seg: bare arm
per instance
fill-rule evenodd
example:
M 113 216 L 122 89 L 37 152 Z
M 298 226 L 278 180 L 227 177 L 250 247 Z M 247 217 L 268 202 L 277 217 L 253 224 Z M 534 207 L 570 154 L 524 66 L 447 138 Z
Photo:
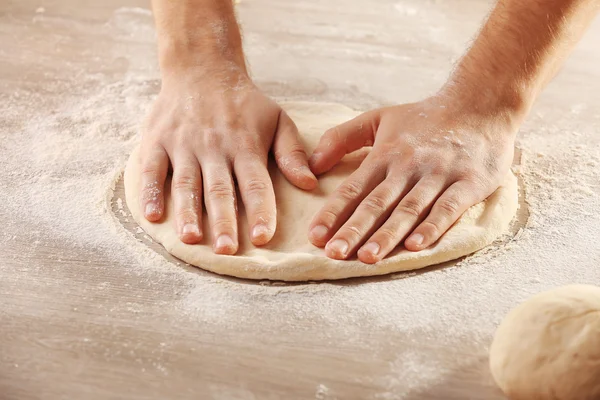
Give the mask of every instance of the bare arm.
M 466 53 L 442 91 L 451 98 L 461 98 L 466 106 L 485 113 L 496 112 L 503 110 L 518 121 L 525 117 L 539 94 L 555 75 L 567 57 L 578 42 L 600 9 L 600 0 L 500 0 L 491 13 L 470 50 Z M 475 100 L 469 102 L 466 97 Z
M 275 232 L 276 222 L 275 196 L 267 167 L 267 155 L 271 149 L 283 174 L 298 187 L 309 189 L 316 187 L 316 179 L 310 170 L 294 124 L 282 109 L 255 86 L 248 74 L 243 53 L 240 31 L 236 21 L 231 0 L 153 0 L 158 39 L 159 57 L 162 79 L 161 91 L 148 117 L 143 133 L 140 154 L 142 168 L 141 185 L 141 206 L 148 221 L 160 221 L 164 214 L 164 187 L 169 165 L 174 169 L 171 190 L 176 216 L 176 230 L 183 243 L 194 244 L 207 240 L 218 254 L 235 254 L 239 245 L 236 204 L 241 200 L 245 206 L 249 228 L 248 234 L 253 245 L 262 245 L 270 241 Z M 210 229 L 202 226 L 202 213 L 207 212 Z M 234 177 L 240 189 L 241 199 L 235 198 Z
M 362 262 L 373 263 L 381 260 L 402 242 L 408 250 L 419 251 L 434 244 L 469 207 L 483 200 L 499 187 L 510 167 L 517 130 L 542 89 L 552 78 L 598 12 L 600 0 L 499 0 L 473 45 L 459 63 L 448 81 L 437 94 L 420 102 L 373 110 L 326 132 L 309 161 L 313 172 L 320 174 L 330 169 L 347 153 L 373 143 L 373 149 L 357 171 L 341 185 L 311 223 L 309 237 L 313 244 L 325 247 L 328 257 L 344 259 L 357 252 Z
M 220 70 L 224 65 L 237 69 L 242 73 L 247 74 L 242 46 L 241 34 L 235 16 L 232 1 L 228 0 L 179 0 L 175 2 L 167 0 L 152 0 L 155 21 L 158 38 L 159 60 L 162 72 L 166 74 L 191 68 L 211 73 L 216 70 Z

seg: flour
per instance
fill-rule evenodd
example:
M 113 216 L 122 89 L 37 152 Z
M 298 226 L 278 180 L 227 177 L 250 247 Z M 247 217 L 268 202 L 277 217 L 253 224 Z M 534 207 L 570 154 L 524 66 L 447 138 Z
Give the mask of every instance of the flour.
M 73 308 L 93 310 L 89 321 L 105 323 L 116 315 L 126 315 L 132 323 L 171 324 L 176 334 L 178 329 L 203 331 L 219 325 L 248 340 L 258 337 L 276 349 L 283 332 L 299 343 L 310 334 L 322 347 L 333 346 L 339 351 L 373 351 L 367 360 L 387 372 L 377 377 L 355 376 L 357 384 L 373 386 L 383 400 L 424 392 L 443 383 L 454 372 L 481 362 L 496 324 L 508 310 L 533 293 L 572 282 L 600 284 L 600 200 L 600 144 L 598 119 L 585 125 L 578 122 L 582 114 L 592 112 L 576 106 L 576 111 L 562 116 L 557 109 L 529 119 L 518 139 L 524 157 L 518 174 L 525 184 L 530 221 L 515 237 L 467 258 L 455 266 L 382 278 L 313 284 L 287 285 L 271 282 L 247 283 L 199 271 L 151 250 L 157 246 L 143 239 L 143 231 L 124 229 L 120 223 L 128 217 L 112 211 L 111 200 L 119 211 L 128 212 L 121 199 L 112 197 L 128 154 L 138 140 L 138 126 L 159 89 L 156 67 L 147 63 L 151 56 L 153 30 L 148 27 L 150 16 L 134 9 L 121 9 L 97 32 L 139 45 L 137 53 L 128 54 L 127 44 L 106 51 L 93 71 L 80 72 L 80 59 L 65 60 L 64 72 L 53 72 L 40 55 L 38 70 L 63 75 L 63 80 L 47 86 L 45 95 L 24 89 L 2 93 L 3 122 L 0 126 L 0 216 L 3 222 L 0 247 L 7 260 L 19 260 L 20 273 L 44 276 L 46 266 L 27 255 L 12 251 L 14 242 L 28 243 L 31 254 L 44 254 L 54 247 L 71 249 L 60 256 L 47 253 L 66 267 L 86 268 L 90 275 L 76 278 L 65 272 L 63 280 L 76 280 L 80 288 L 39 280 L 40 293 L 62 290 L 67 302 L 76 298 Z M 418 339 L 418 345 L 441 349 L 438 358 L 424 359 L 418 347 L 399 353 L 382 351 L 401 343 L 410 345 Z M 165 376 L 175 372 L 158 350 L 155 361 L 143 365 Z M 319 385 L 315 394 L 324 398 L 336 392 L 336 380 Z M 389 331 L 389 343 L 379 346 L 371 340 L 370 331 Z M 63 22 L 48 17 L 40 12 L 37 22 L 52 30 Z M 157 323 L 138 316 L 141 303 L 155 312 Z M 118 293 L 127 293 L 130 300 L 121 304 L 112 300 Z M 85 62 L 100 56 L 81 52 Z M 335 92 L 326 100 L 339 101 L 340 92 Z M 397 7 L 402 13 L 413 15 L 412 9 Z M 123 351 L 136 351 L 126 347 L 135 345 L 123 341 Z M 119 280 L 105 280 L 103 275 L 118 276 Z M 74 84 L 68 74 L 79 74 Z M 25 40 L 37 40 L 20 31 Z M 355 51 L 347 46 L 336 52 Z M 108 352 L 105 356 L 109 360 L 117 354 Z M 78 296 L 69 297 L 69 291 L 77 291 Z M 315 331 L 301 331 L 311 325 Z

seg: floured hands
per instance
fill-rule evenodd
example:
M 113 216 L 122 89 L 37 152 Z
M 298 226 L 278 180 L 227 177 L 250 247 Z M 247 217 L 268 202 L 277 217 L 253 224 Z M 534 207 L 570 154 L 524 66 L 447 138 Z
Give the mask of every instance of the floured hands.
M 327 131 L 321 139 L 310 160 L 311 169 L 318 175 L 330 170 L 347 154 L 366 146 L 374 146 L 358 169 L 331 195 L 326 204 L 315 216 L 309 228 L 309 239 L 314 245 L 325 248 L 328 258 L 345 259 L 357 253 L 360 260 L 367 263 L 374 263 L 382 259 L 402 242 L 409 251 L 419 251 L 435 243 L 469 207 L 485 199 L 498 188 L 509 169 L 512 162 L 515 130 L 504 116 L 491 116 L 475 115 L 453 108 L 452 102 L 438 96 L 421 102 L 379 109 L 365 113 L 352 120 Z
M 233 254 L 238 250 L 237 211 L 234 184 L 234 175 L 240 189 L 250 228 L 249 234 L 253 244 L 261 245 L 270 241 L 274 234 L 276 225 L 275 195 L 267 169 L 267 157 L 271 147 L 282 172 L 292 184 L 304 189 L 313 189 L 317 184 L 316 179 L 308 167 L 306 155 L 298 139 L 298 132 L 294 123 L 280 107 L 256 88 L 246 73 L 203 70 L 200 74 L 176 74 L 164 77 L 162 89 L 149 115 L 143 135 L 140 155 L 142 167 L 141 186 L 141 208 L 149 221 L 160 221 L 164 212 L 164 187 L 170 163 L 173 170 L 171 190 L 176 216 L 176 229 L 182 241 L 189 244 L 199 243 L 203 236 L 202 213 L 204 202 L 212 232 L 214 252 L 221 254 Z

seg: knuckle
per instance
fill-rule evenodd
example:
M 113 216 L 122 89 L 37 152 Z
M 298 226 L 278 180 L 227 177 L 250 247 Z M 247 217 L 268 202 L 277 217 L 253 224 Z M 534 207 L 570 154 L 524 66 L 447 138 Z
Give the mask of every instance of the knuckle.
M 212 198 L 229 198 L 233 196 L 233 188 L 231 183 L 223 179 L 219 179 L 212 182 L 209 186 L 208 191 L 208 195 Z
M 398 206 L 395 211 L 401 213 L 408 214 L 414 217 L 419 217 L 423 209 L 421 203 L 415 198 L 410 197 L 402 200 Z
M 447 215 L 452 216 L 457 214 L 460 208 L 460 205 L 458 200 L 454 198 L 444 198 L 446 199 L 441 199 L 438 203 L 438 205 L 439 209 Z
M 260 142 L 261 144 L 259 137 L 254 135 L 249 134 L 249 132 L 245 132 L 248 134 L 244 134 L 240 139 L 239 143 L 241 148 L 247 151 L 254 153 L 261 147 Z
M 407 160 L 403 162 L 403 169 L 407 171 L 417 171 L 421 172 L 421 171 L 423 164 L 420 157 L 415 157 L 414 155 L 410 155 L 407 159 Z
M 266 165 L 268 157 L 268 153 L 259 146 L 252 145 L 247 147 L 241 144 L 237 151 L 233 156 L 235 160 L 236 164 L 240 164 L 243 165 L 244 169 L 248 169 L 252 172 L 256 171 L 259 167 Z
M 155 163 L 144 163 L 141 168 L 141 172 L 142 176 L 151 177 L 155 177 L 159 175 L 160 175 L 160 170 L 159 166 Z
M 448 175 L 449 169 L 447 165 L 448 164 L 438 162 L 431 167 L 431 175 L 435 177 L 444 177 Z
M 140 172 L 142 176 L 148 178 L 155 179 L 165 173 L 168 165 L 168 158 L 165 156 L 159 155 L 161 156 L 156 156 L 148 157 L 141 161 L 141 165 Z
M 338 193 L 343 199 L 348 200 L 353 200 L 361 194 L 362 190 L 359 184 L 353 181 L 349 181 L 344 184 L 338 189 Z
M 377 239 L 376 241 L 380 243 L 387 243 L 395 241 L 397 237 L 397 231 L 390 227 L 381 227 L 377 232 Z
M 243 184 L 245 193 L 251 196 L 254 195 L 260 195 L 264 193 L 268 188 L 268 184 L 264 180 L 253 178 L 248 180 Z
M 219 134 L 217 130 L 213 128 L 206 128 L 202 130 L 202 142 L 205 148 L 210 149 L 216 149 L 221 147 L 223 140 L 223 135 Z
M 197 189 L 198 184 L 197 180 L 194 176 L 186 174 L 182 174 L 174 178 L 173 183 L 173 188 L 176 190 L 184 190 L 189 191 Z
M 454 167 L 450 176 L 452 178 L 457 182 L 461 182 L 467 184 L 473 184 L 479 181 L 481 176 L 482 179 L 485 174 L 477 172 L 468 167 L 459 164 Z
M 461 176 L 465 189 L 469 190 L 476 193 L 482 191 L 483 189 L 493 185 L 493 182 L 496 180 L 500 182 L 503 176 L 493 177 L 480 173 L 469 172 L 462 175 Z
M 376 214 L 379 214 L 384 212 L 386 208 L 387 204 L 386 200 L 382 197 L 378 196 L 369 196 L 362 203 L 365 208 L 370 211 Z

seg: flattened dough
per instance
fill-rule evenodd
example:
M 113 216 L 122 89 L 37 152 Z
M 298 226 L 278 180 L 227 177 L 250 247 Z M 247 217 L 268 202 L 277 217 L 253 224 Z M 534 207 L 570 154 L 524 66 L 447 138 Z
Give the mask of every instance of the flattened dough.
M 323 205 L 327 196 L 357 168 L 368 150 L 361 150 L 345 157 L 343 161 L 331 171 L 320 178 L 320 188 L 312 192 L 305 192 L 292 186 L 278 171 L 273 161 L 269 167 L 275 188 L 278 210 L 278 222 L 276 234 L 268 245 L 258 248 L 249 243 L 247 222 L 243 205 L 239 202 L 239 216 L 240 248 L 236 256 L 214 255 L 211 245 L 212 240 L 206 215 L 203 221 L 205 238 L 199 245 L 188 245 L 181 242 L 175 230 L 173 206 L 170 196 L 170 179 L 166 185 L 166 214 L 160 223 L 150 223 L 142 215 L 139 203 L 139 178 L 140 166 L 137 148 L 130 157 L 125 172 L 126 201 L 134 219 L 153 239 L 162 244 L 169 253 L 191 264 L 216 273 L 251 279 L 265 279 L 289 281 L 321 280 L 376 275 L 417 269 L 455 259 L 474 252 L 486 246 L 506 231 L 518 207 L 518 190 L 516 177 L 510 172 L 503 185 L 485 201 L 470 208 L 454 226 L 432 247 L 420 252 L 410 252 L 400 247 L 385 259 L 374 265 L 368 265 L 356 260 L 342 261 L 326 258 L 322 249 L 313 246 L 307 239 L 308 226 L 313 216 Z M 281 104 L 296 123 L 301 133 L 307 149 L 312 150 L 325 130 L 356 116 L 360 113 L 338 104 L 296 102 Z

